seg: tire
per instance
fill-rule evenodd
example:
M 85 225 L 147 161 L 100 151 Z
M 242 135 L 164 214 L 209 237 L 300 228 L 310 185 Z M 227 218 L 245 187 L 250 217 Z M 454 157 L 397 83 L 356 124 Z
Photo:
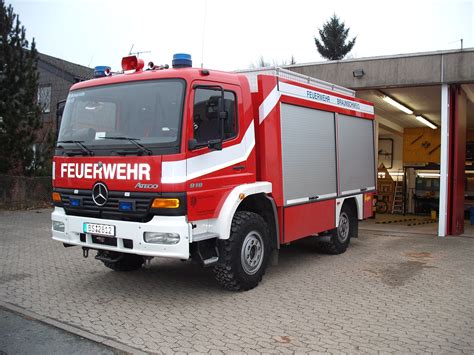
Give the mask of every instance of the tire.
M 214 268 L 214 272 L 215 278 L 220 285 L 229 290 L 234 291 L 247 291 L 257 286 L 262 279 L 268 262 L 271 251 L 268 226 L 262 217 L 256 213 L 244 211 L 238 211 L 234 216 L 231 227 L 231 233 L 228 240 L 218 240 L 219 252 L 219 262 Z
M 376 212 L 379 213 L 387 213 L 388 211 L 388 205 L 386 201 L 378 201 L 376 204 Z
M 317 246 L 320 251 L 324 253 L 329 254 L 335 255 L 344 253 L 348 247 L 350 243 L 350 239 L 356 235 L 358 226 L 358 222 L 356 214 L 353 208 L 346 204 L 342 207 L 339 218 L 339 223 L 338 227 L 330 231 L 329 236 L 330 237 L 328 242 L 318 242 Z
M 106 261 L 102 261 L 106 267 L 115 271 L 123 272 L 134 271 L 139 269 L 144 265 L 145 260 L 142 256 L 130 254 L 122 253 L 124 254 L 120 255 L 118 260 L 113 262 Z

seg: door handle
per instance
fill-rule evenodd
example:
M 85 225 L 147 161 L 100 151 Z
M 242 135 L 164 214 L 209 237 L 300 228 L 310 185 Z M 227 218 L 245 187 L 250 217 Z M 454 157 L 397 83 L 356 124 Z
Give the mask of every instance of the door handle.
M 233 169 L 234 170 L 238 171 L 246 169 L 245 168 L 245 167 L 244 165 L 240 165 L 238 166 L 234 166 Z

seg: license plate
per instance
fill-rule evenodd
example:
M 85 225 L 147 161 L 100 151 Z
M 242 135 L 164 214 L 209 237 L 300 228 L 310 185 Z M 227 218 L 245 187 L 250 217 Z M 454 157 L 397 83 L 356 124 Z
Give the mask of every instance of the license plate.
M 114 237 L 115 235 L 115 226 L 111 225 L 99 224 L 88 223 L 84 223 L 83 225 L 83 229 L 84 233 L 91 234 L 101 235 Z

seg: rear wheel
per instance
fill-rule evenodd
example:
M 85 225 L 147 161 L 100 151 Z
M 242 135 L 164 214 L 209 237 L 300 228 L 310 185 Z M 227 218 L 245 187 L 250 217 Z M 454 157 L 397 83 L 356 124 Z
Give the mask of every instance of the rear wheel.
M 339 218 L 339 222 L 338 227 L 330 231 L 329 236 L 329 241 L 322 242 L 318 242 L 318 249 L 325 253 L 330 254 L 339 254 L 344 253 L 349 245 L 351 238 L 355 236 L 358 225 L 357 217 L 355 211 L 347 204 L 342 207 Z
M 230 239 L 219 241 L 219 261 L 214 270 L 216 280 L 225 288 L 229 290 L 238 291 L 250 290 L 258 285 L 264 275 L 270 253 L 269 231 L 266 223 L 262 217 L 256 213 L 244 211 L 240 211 L 236 213 L 232 222 Z

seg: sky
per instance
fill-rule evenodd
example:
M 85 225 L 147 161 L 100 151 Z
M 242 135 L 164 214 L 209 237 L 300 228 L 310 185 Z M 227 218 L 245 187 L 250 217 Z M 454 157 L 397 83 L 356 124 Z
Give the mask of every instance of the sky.
M 192 55 L 194 66 L 222 70 L 245 69 L 258 62 L 260 57 L 271 63 L 289 62 L 292 55 L 298 63 L 318 62 L 324 60 L 315 49 L 314 38 L 325 21 L 335 13 L 350 28 L 349 37 L 357 36 L 356 44 L 347 58 L 356 58 L 461 48 L 461 37 L 465 48 L 474 47 L 474 0 L 397 0 L 393 1 L 299 0 L 285 1 L 273 0 L 183 0 L 179 1 L 123 0 L 5 0 L 6 4 L 11 4 L 25 27 L 28 40 L 34 37 L 40 52 L 86 66 L 109 65 L 114 70 L 120 70 L 121 58 L 131 52 L 140 51 L 145 63 L 151 60 L 156 64 L 171 64 L 173 53 L 188 53 Z

